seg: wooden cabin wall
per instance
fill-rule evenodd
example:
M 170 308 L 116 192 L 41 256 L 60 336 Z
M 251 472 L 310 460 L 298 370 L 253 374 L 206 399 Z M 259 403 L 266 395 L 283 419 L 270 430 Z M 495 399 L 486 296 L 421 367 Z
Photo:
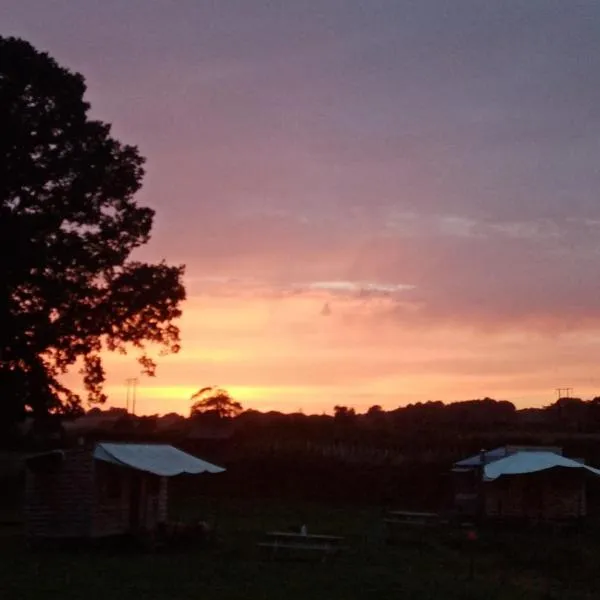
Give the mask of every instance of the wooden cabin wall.
M 153 530 L 161 522 L 160 515 L 160 506 L 161 478 L 157 476 L 146 474 L 140 474 L 141 492 L 139 500 L 140 504 L 139 510 L 140 512 L 140 528 L 149 531 Z
M 93 536 L 98 537 L 120 535 L 133 531 L 153 530 L 160 522 L 166 521 L 167 503 L 167 488 L 166 479 L 97 460 L 95 467 L 95 498 L 93 516 Z
M 93 458 L 90 451 L 84 448 L 65 452 L 62 460 L 48 459 L 48 463 L 41 463 L 35 470 L 27 469 L 26 478 L 24 514 L 27 535 L 31 537 L 49 538 L 68 537 L 84 537 L 90 534 L 94 490 L 93 481 Z
M 157 519 L 158 523 L 165 523 L 168 519 L 168 477 L 161 477 L 160 479 L 158 501 L 158 512 Z
M 563 473 L 555 474 L 547 473 L 501 478 L 496 481 L 484 483 L 484 505 L 486 517 L 496 517 L 545 519 L 563 519 L 576 518 L 587 514 L 585 479 L 579 474 Z
M 480 508 L 481 484 L 479 469 L 471 469 L 452 473 L 452 484 L 454 496 L 454 508 L 459 514 L 475 516 L 478 512 Z
M 127 533 L 130 527 L 131 470 L 101 461 L 95 461 L 94 468 L 94 493 L 92 531 L 92 537 L 100 537 L 120 535 Z
M 568 517 L 582 517 L 587 515 L 587 477 L 579 470 L 575 472 L 558 473 L 555 475 L 549 474 L 547 486 L 549 488 L 547 505 L 549 513 L 553 519 L 561 515 Z

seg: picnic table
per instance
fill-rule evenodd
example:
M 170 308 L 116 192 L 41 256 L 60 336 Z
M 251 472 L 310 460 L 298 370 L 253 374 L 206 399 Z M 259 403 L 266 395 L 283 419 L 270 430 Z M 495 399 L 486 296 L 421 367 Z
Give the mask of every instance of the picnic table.
M 407 511 L 395 510 L 387 513 L 387 516 L 384 521 L 387 531 L 388 542 L 393 542 L 396 538 L 395 534 L 407 527 L 413 526 L 424 527 L 435 525 L 440 523 L 440 516 L 436 513 Z
M 394 510 L 389 512 L 386 520 L 387 522 L 396 523 L 420 525 L 434 524 L 438 522 L 440 518 L 438 513 Z
M 299 552 L 305 555 L 310 553 L 319 556 L 323 562 L 328 558 L 337 554 L 341 551 L 344 538 L 339 536 L 320 534 L 309 534 L 284 531 L 270 531 L 265 534 L 265 540 L 258 543 L 259 547 L 268 551 L 271 558 L 284 554 L 286 557 Z

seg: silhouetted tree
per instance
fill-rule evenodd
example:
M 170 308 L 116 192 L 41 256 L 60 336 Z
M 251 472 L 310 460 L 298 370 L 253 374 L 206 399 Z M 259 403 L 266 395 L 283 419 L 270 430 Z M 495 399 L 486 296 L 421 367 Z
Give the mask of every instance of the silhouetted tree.
M 132 251 L 149 241 L 154 211 L 138 205 L 133 197 L 142 184 L 144 160 L 134 146 L 124 145 L 110 136 L 110 125 L 89 118 L 83 77 L 64 68 L 23 40 L 0 37 L 0 412 L 0 421 L 6 423 L 21 419 L 28 411 L 38 415 L 81 412 L 81 398 L 61 382 L 61 375 L 78 362 L 89 402 L 104 402 L 104 372 L 101 355 L 104 350 L 124 352 L 132 346 L 140 350 L 140 362 L 145 372 L 152 375 L 156 365 L 144 352 L 145 343 L 158 344 L 166 353 L 179 351 L 179 330 L 172 322 L 180 316 L 185 292 L 182 282 L 183 267 L 144 263 L 129 259 Z
M 226 390 L 213 386 L 203 388 L 194 393 L 191 398 L 194 402 L 191 407 L 190 412 L 190 418 L 195 418 L 201 415 L 207 415 L 216 417 L 219 419 L 232 418 L 242 413 L 243 409 L 242 405 L 238 402 L 234 400 Z
M 560 429 L 570 431 L 583 431 L 587 418 L 593 410 L 594 405 L 594 401 L 586 402 L 580 398 L 566 397 L 561 397 L 553 404 L 546 408 L 551 418 Z
M 356 413 L 354 409 L 345 406 L 337 405 L 334 408 L 334 421 L 342 423 L 349 423 L 355 421 L 356 417 Z
M 377 430 L 381 430 L 387 422 L 387 414 L 380 405 L 374 405 L 369 407 L 364 416 L 365 421 L 367 425 L 373 429 Z
M 596 431 L 600 430 L 600 397 L 596 396 L 589 401 L 588 405 L 587 418 L 589 425 L 589 429 L 592 431 Z

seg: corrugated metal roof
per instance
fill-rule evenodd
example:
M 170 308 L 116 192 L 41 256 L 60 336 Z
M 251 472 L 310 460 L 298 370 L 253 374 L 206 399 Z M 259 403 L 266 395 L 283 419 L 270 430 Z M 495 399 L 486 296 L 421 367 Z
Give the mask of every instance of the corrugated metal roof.
M 567 458 L 552 452 L 546 452 L 526 451 L 512 454 L 489 464 L 484 467 L 484 480 L 491 481 L 496 479 L 501 476 L 527 474 L 555 468 L 574 468 L 583 469 L 596 475 L 600 476 L 600 470 L 586 465 L 576 460 Z
M 503 446 L 477 454 L 461 460 L 455 463 L 455 467 L 473 467 L 480 466 L 484 463 L 488 463 L 504 457 L 507 455 L 507 448 Z M 483 461 L 481 460 L 483 455 Z
M 157 475 L 169 477 L 184 474 L 219 473 L 226 470 L 184 452 L 170 445 L 164 444 L 107 443 L 97 443 L 94 452 L 94 458 L 115 464 L 132 468 Z
M 520 452 L 552 452 L 558 455 L 562 455 L 562 449 L 558 447 L 534 446 L 522 446 L 506 445 L 490 450 L 484 451 L 454 463 L 454 467 L 476 467 L 493 462 L 513 454 Z

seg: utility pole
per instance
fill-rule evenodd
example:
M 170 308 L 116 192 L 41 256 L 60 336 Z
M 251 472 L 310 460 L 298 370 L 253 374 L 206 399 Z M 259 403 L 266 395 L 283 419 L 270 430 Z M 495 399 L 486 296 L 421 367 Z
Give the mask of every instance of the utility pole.
M 131 403 L 131 414 L 135 416 L 136 406 L 136 393 L 138 382 L 138 378 L 129 378 L 125 380 L 127 388 L 126 397 L 126 407 L 128 414 L 130 410 L 130 401 Z
M 562 398 L 571 398 L 572 396 L 573 388 L 569 387 L 564 387 L 566 388 L 556 388 L 557 394 L 557 400 L 559 400 Z

